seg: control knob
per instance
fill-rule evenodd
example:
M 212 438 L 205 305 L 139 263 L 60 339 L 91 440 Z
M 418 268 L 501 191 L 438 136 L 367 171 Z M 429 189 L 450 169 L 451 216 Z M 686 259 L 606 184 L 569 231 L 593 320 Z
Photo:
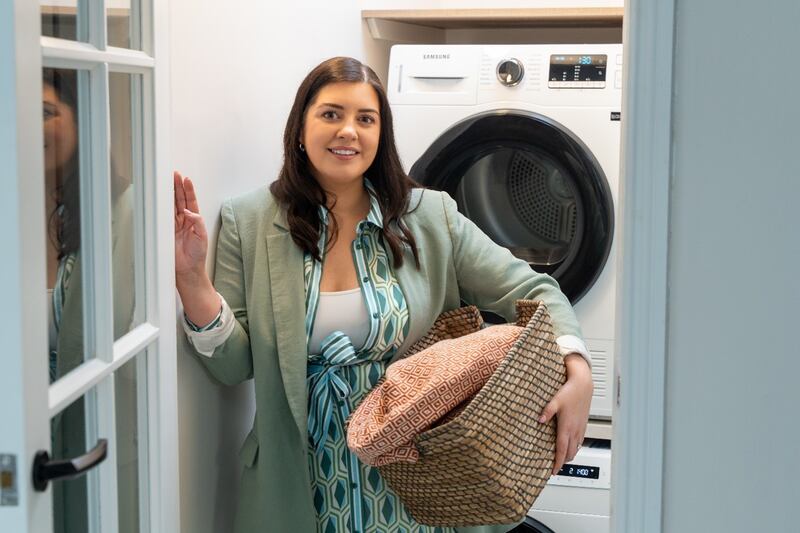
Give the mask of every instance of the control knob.
M 519 84 L 524 76 L 524 66 L 520 61 L 514 58 L 509 58 L 499 62 L 496 69 L 496 75 L 501 84 L 511 87 Z

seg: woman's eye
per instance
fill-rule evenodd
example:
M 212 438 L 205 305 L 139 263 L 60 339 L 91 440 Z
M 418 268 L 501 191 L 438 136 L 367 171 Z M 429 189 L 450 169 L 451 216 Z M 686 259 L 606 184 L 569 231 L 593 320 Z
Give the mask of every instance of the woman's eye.
M 326 119 L 334 119 L 338 116 L 336 112 L 334 111 L 326 111 L 322 113 L 322 117 Z
M 368 124 L 374 124 L 376 121 L 374 117 L 370 115 L 365 115 L 361 117 L 362 122 L 364 122 Z
M 47 120 L 52 118 L 56 115 L 55 114 L 51 109 L 45 108 L 43 110 L 43 114 L 44 120 Z

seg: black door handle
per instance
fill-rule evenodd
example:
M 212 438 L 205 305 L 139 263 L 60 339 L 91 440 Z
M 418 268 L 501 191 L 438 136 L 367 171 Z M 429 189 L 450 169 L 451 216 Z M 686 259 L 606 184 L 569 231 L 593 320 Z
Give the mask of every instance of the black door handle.
M 50 480 L 63 479 L 70 479 L 78 476 L 101 463 L 107 457 L 107 439 L 98 439 L 97 445 L 91 450 L 85 454 L 71 459 L 51 461 L 48 452 L 44 450 L 38 451 L 35 457 L 33 467 L 33 484 L 36 491 L 45 491 Z

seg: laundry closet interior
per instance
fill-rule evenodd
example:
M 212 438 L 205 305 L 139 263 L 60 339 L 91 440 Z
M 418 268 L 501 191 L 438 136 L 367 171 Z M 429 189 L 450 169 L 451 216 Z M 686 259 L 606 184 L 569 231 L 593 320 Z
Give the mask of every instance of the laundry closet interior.
M 372 38 L 406 41 L 391 47 L 387 80 L 400 156 L 411 177 L 428 187 L 446 191 L 457 201 L 459 210 L 495 241 L 530 263 L 533 269 L 554 276 L 574 307 L 592 358 L 594 393 L 585 444 L 576 457 L 550 480 L 519 531 L 609 532 L 616 295 L 620 140 L 622 97 L 622 7 L 586 9 L 427 10 L 363 11 Z M 484 312 L 486 322 L 504 321 Z

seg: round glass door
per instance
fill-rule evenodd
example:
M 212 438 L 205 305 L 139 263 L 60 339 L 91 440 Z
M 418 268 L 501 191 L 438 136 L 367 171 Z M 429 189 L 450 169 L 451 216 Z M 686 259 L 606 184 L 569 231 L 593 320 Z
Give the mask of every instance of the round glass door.
M 587 147 L 565 127 L 543 116 L 531 112 L 502 110 L 477 115 L 455 125 L 436 140 L 410 171 L 411 177 L 424 185 L 448 192 L 456 201 L 460 211 L 482 229 L 490 238 L 530 264 L 534 270 L 552 275 L 573 304 L 589 290 L 604 266 L 611 246 L 613 231 L 613 202 L 606 178 L 599 164 Z

